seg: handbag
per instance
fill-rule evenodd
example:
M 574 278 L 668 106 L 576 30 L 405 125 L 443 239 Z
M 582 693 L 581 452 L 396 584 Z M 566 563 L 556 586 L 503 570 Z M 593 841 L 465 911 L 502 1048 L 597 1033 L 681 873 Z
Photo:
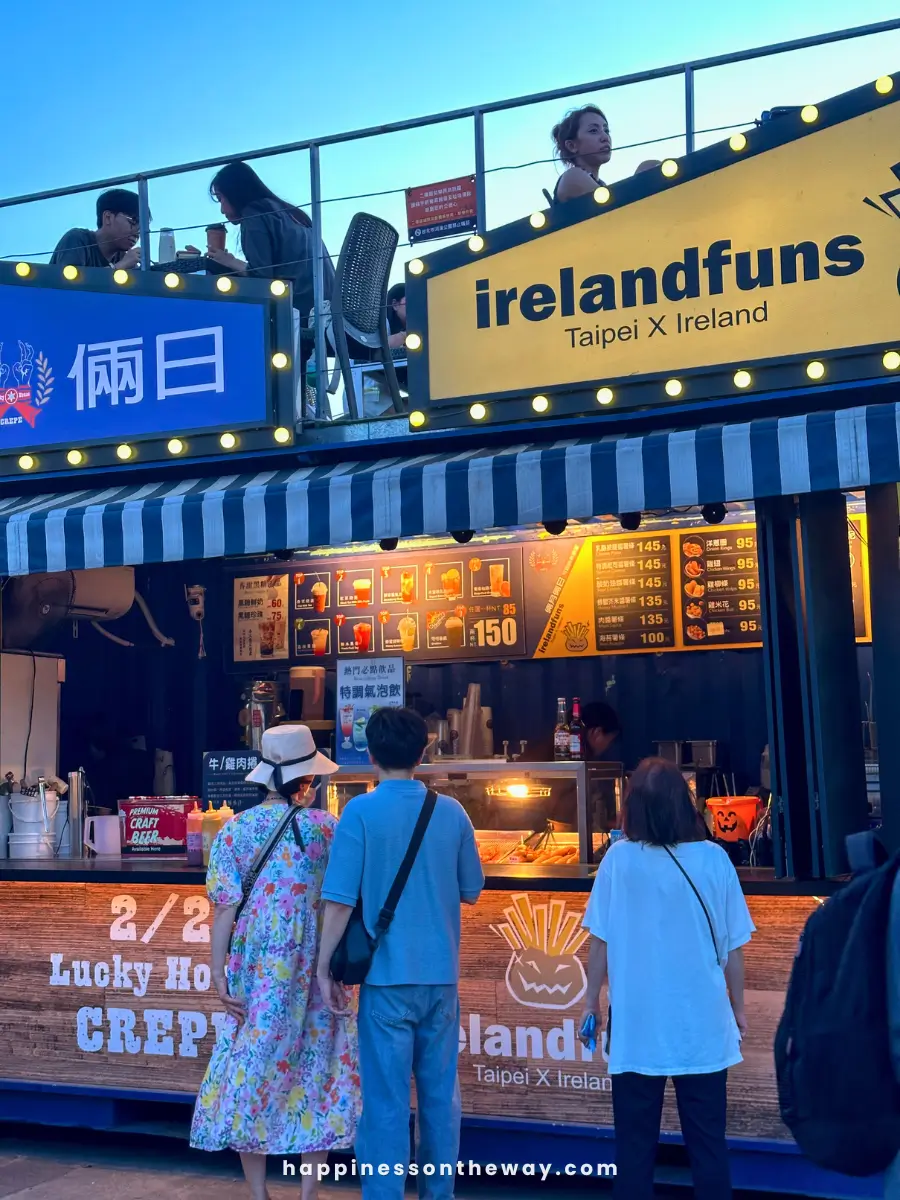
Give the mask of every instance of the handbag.
M 359 897 L 342 936 L 330 959 L 330 973 L 333 979 L 348 986 L 355 986 L 364 982 L 370 970 L 373 958 L 381 939 L 394 918 L 396 907 L 407 881 L 435 807 L 438 794 L 428 789 L 408 847 L 376 922 L 374 936 L 369 934 L 364 921 L 361 894 Z
M 721 963 L 713 926 L 709 912 L 703 899 L 688 873 L 667 845 L 663 848 L 684 876 L 701 906 L 705 915 L 716 958 L 717 966 Z M 605 1033 L 605 1050 L 608 1057 L 611 1042 L 612 1024 L 612 1007 L 610 1002 L 608 1006 L 607 1021 Z
M 263 847 L 242 887 L 242 898 L 237 906 L 229 940 L 228 955 L 230 956 L 235 931 L 242 912 L 251 895 L 260 874 L 287 829 L 296 819 L 299 811 L 292 805 L 288 803 L 288 811 L 276 827 Z M 303 843 L 295 824 L 294 829 L 295 839 L 303 850 Z

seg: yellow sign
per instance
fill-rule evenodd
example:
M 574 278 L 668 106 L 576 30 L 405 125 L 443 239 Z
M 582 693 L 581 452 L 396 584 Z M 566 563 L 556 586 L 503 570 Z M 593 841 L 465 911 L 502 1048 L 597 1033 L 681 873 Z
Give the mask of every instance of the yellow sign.
M 747 135 L 747 148 L 738 153 L 726 143 L 683 159 L 674 179 L 638 177 L 610 187 L 610 199 L 602 205 L 592 197 L 553 207 L 543 228 L 533 229 L 527 220 L 486 235 L 487 250 L 477 255 L 457 246 L 426 259 L 427 317 L 422 361 L 414 367 L 432 403 L 612 386 L 616 400 L 635 378 L 658 377 L 660 400 L 712 394 L 743 396 L 762 382 L 754 370 L 733 381 L 734 371 L 775 360 L 801 360 L 797 382 L 831 378 L 829 356 L 866 349 L 871 355 L 851 379 L 884 373 L 880 352 L 898 342 L 900 242 L 900 105 L 869 86 L 820 106 L 815 124 L 786 115 Z M 686 373 L 719 369 L 719 392 L 676 388 Z M 417 329 L 415 297 L 422 280 L 411 280 L 412 329 Z M 804 372 L 812 358 L 825 360 L 825 372 Z

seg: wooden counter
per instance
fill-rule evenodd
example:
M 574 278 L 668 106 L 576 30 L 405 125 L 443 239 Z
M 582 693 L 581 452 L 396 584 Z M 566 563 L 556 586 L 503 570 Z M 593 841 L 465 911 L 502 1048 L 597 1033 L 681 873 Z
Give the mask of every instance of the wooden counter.
M 198 1086 L 221 1014 L 209 976 L 209 911 L 202 868 L 188 868 L 179 860 L 137 859 L 0 862 L 0 1082 L 108 1089 L 112 1093 L 191 1098 Z M 477 905 L 463 908 L 460 1067 L 464 1111 L 472 1116 L 579 1126 L 612 1126 L 610 1081 L 599 1051 L 591 1058 L 576 1039 L 587 953 L 580 926 L 593 872 L 591 868 L 489 868 L 486 891 Z M 827 885 L 790 885 L 761 872 L 743 879 L 757 933 L 747 950 L 747 1005 L 751 1029 L 745 1042 L 745 1062 L 730 1074 L 729 1134 L 743 1138 L 788 1140 L 778 1115 L 771 1047 L 799 934 Z M 530 933 L 533 941 L 524 971 L 512 943 Z M 674 1105 L 666 1103 L 663 1130 L 678 1130 Z

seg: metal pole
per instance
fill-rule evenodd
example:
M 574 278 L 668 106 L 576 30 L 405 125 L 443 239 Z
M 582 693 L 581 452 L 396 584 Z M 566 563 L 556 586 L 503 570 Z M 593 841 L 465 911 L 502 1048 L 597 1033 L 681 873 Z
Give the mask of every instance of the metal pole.
M 484 234 L 487 228 L 486 209 L 486 188 L 484 142 L 484 119 L 482 110 L 476 109 L 474 113 L 475 159 L 477 227 L 478 233 Z
M 691 154 L 694 150 L 695 110 L 694 77 L 694 68 L 690 66 L 685 66 L 684 73 L 685 103 L 685 135 L 686 153 Z
M 331 298 L 325 296 L 324 279 L 324 246 L 322 234 L 321 190 L 319 148 L 317 143 L 310 146 L 310 172 L 312 219 L 313 227 L 315 335 L 316 379 L 316 411 L 319 419 L 327 414 L 327 370 L 324 303 Z
M 138 182 L 139 208 L 139 221 L 141 256 L 141 269 L 149 272 L 151 264 L 150 217 L 148 180 L 144 177 L 139 177 Z

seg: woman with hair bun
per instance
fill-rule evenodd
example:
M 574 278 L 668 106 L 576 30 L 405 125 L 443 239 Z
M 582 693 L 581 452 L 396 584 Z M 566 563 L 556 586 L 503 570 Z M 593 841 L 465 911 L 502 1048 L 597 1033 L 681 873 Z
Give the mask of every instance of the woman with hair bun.
M 592 192 L 602 183 L 598 170 L 610 160 L 612 149 L 608 122 L 604 114 L 597 106 L 590 104 L 571 111 L 551 131 L 556 153 L 565 169 L 558 179 L 553 194 L 554 203 L 568 201 Z

